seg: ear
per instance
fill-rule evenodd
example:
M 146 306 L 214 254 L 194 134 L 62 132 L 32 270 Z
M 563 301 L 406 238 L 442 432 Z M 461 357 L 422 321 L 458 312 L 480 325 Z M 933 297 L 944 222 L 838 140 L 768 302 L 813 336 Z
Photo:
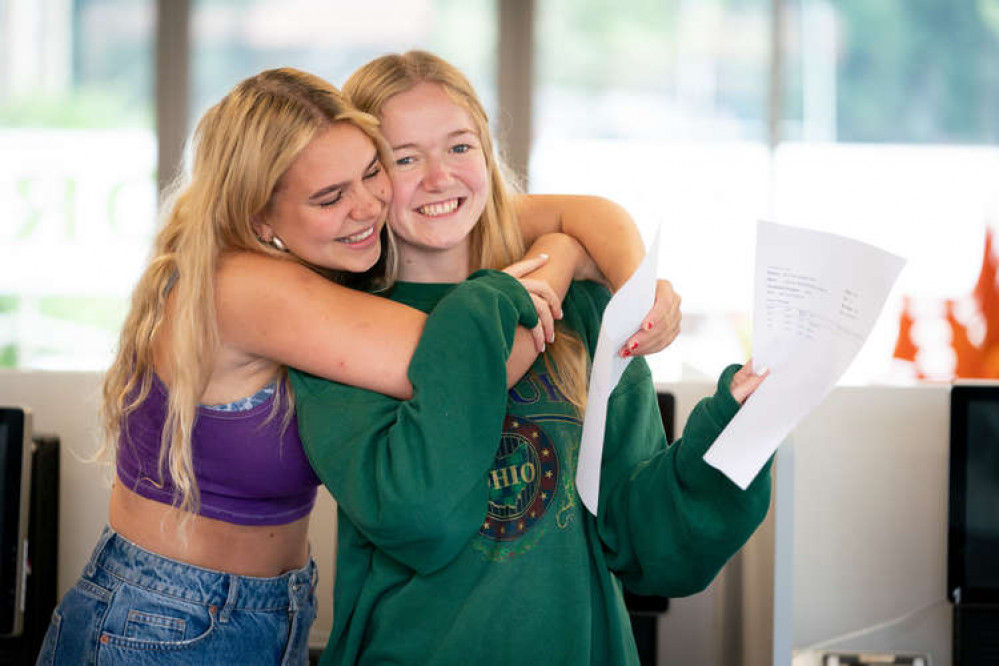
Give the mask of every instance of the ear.
M 265 243 L 270 243 L 274 237 L 275 233 L 271 225 L 267 223 L 266 216 L 258 213 L 251 221 L 251 226 L 258 239 Z

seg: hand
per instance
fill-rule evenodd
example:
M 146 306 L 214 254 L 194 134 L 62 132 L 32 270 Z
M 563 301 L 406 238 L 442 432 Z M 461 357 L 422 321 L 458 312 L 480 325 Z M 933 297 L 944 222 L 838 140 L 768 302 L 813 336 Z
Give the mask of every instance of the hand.
M 673 342 L 680 332 L 680 323 L 682 316 L 680 309 L 681 298 L 674 290 L 669 280 L 657 280 L 655 300 L 652 308 L 641 324 L 640 330 L 627 341 L 619 353 L 622 357 L 652 354 L 660 351 Z
M 503 271 L 518 280 L 530 295 L 538 312 L 539 322 L 531 331 L 538 353 L 544 352 L 547 343 L 553 342 L 555 337 L 554 320 L 562 318 L 561 302 L 555 292 L 547 282 L 537 279 L 523 277 L 539 268 L 547 262 L 548 254 L 541 254 L 535 257 L 526 258 L 507 267 Z
M 761 384 L 770 373 L 769 369 L 765 369 L 761 374 L 754 374 L 752 359 L 749 359 L 743 367 L 733 375 L 730 387 L 730 391 L 733 397 L 741 406 L 746 400 Z

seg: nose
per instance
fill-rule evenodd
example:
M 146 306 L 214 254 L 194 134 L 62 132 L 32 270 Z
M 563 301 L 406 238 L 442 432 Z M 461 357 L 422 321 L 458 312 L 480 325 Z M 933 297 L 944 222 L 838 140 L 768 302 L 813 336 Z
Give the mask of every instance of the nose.
M 368 220 L 380 215 L 389 196 L 386 192 L 387 185 L 378 179 L 370 183 L 366 182 L 354 191 L 354 199 L 351 211 L 351 217 L 357 220 Z
M 427 159 L 427 166 L 423 181 L 423 187 L 429 191 L 440 191 L 446 189 L 452 182 L 452 175 L 450 169 L 443 159 L 437 158 Z

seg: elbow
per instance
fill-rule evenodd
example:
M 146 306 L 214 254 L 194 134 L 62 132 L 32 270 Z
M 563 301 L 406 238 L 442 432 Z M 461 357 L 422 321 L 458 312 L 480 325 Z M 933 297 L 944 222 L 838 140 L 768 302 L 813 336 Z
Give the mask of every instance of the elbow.
M 688 578 L 684 581 L 679 593 L 673 596 L 690 596 L 701 592 L 708 588 L 731 558 L 725 557 L 717 560 L 710 558 L 694 558 Z
M 711 584 L 729 558 L 718 559 L 711 557 L 705 557 L 703 553 L 692 553 L 680 561 L 673 559 L 650 566 L 646 566 L 630 574 L 619 572 L 627 589 L 637 594 L 671 597 L 687 597 L 703 591 Z
M 441 570 L 453 562 L 459 555 L 464 547 L 477 532 L 478 524 L 469 530 L 468 526 L 454 525 L 445 526 L 441 529 L 427 531 L 424 535 L 425 550 L 423 556 L 414 560 L 413 567 L 418 574 L 426 576 Z

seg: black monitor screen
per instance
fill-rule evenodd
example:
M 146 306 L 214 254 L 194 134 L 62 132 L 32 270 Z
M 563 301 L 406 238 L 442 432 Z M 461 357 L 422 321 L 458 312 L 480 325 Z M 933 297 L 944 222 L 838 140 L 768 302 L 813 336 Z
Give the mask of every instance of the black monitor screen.
M 7 461 L 9 453 L 8 448 L 8 425 L 4 422 L 0 421 L 0 460 Z M 6 527 L 7 510 L 0 510 L 0 549 L 6 546 L 5 535 L 7 534 Z M 0 473 L 0 498 L 7 498 L 7 475 L 5 469 L 4 473 Z M 1 563 L 0 566 L 5 566 Z
M 952 387 L 951 408 L 949 541 L 948 556 L 948 583 L 951 599 L 956 602 L 999 602 L 999 385 L 960 385 Z
M 0 407 L 0 498 L 2 502 L 0 509 L 0 636 L 16 635 L 21 630 L 23 615 L 22 597 L 24 540 L 26 535 L 28 477 L 30 454 L 26 449 L 30 427 L 30 413 L 20 408 Z

